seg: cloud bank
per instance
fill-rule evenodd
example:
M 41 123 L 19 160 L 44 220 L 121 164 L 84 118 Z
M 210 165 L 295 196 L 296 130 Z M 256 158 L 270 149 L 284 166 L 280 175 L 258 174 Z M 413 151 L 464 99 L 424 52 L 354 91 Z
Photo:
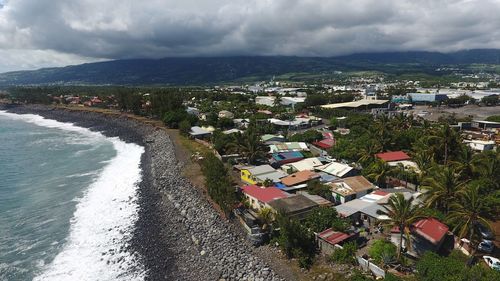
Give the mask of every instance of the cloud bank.
M 278 55 L 317 56 L 332 56 L 363 52 L 420 50 L 445 52 L 476 48 L 500 48 L 500 0 L 494 0 L 250 0 L 147 0 L 0 0 L 0 71 L 64 65 L 106 59 L 141 58 L 156 58 L 178 56 Z

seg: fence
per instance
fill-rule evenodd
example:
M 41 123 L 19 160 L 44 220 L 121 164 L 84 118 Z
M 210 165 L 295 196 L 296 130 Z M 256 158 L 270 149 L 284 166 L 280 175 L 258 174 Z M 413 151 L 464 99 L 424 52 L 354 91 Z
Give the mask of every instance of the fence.
M 374 264 L 363 258 L 358 256 L 357 259 L 360 266 L 364 271 L 366 271 L 370 270 L 375 276 L 385 278 L 385 271 L 379 267 Z

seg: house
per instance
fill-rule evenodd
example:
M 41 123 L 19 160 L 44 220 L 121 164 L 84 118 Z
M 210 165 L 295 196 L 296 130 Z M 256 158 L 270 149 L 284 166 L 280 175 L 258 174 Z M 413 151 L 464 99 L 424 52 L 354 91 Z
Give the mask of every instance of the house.
M 292 171 L 314 171 L 316 167 L 322 166 L 323 164 L 319 158 L 315 157 L 311 158 L 308 158 L 295 162 L 288 164 L 282 166 L 282 170 L 287 171 L 291 170 Z
M 259 186 L 253 185 L 249 185 L 241 188 L 243 194 L 247 199 L 252 209 L 259 210 L 266 207 L 269 208 L 271 207 L 267 204 L 270 202 L 277 199 L 288 198 L 289 194 L 275 187 L 271 187 L 263 188 Z
M 336 245 L 341 245 L 347 242 L 355 240 L 357 236 L 354 232 L 349 234 L 341 232 L 334 231 L 334 230 L 330 228 L 316 235 L 316 239 L 318 244 L 318 247 L 322 254 L 329 256 L 338 248 Z
M 375 155 L 378 158 L 384 161 L 390 166 L 395 167 L 400 166 L 404 167 L 404 169 L 412 170 L 418 173 L 420 173 L 419 167 L 418 166 L 415 162 L 411 161 L 411 157 L 404 152 L 402 151 L 395 151 L 393 152 L 389 152 L 379 153 Z
M 335 139 L 332 139 L 329 138 L 325 139 L 311 143 L 315 146 L 321 149 L 328 149 L 332 148 L 335 144 Z
M 316 173 L 308 170 L 304 170 L 304 171 L 297 172 L 285 177 L 281 178 L 281 183 L 282 183 L 288 187 L 295 187 L 299 188 L 298 186 L 303 184 L 305 188 L 308 181 L 320 178 L 320 176 Z
M 263 142 L 267 144 L 279 143 L 287 141 L 285 137 L 281 135 L 265 134 L 261 136 L 262 143 Z
M 342 179 L 337 180 L 330 183 L 333 198 L 337 204 L 342 204 L 347 202 L 361 197 L 373 191 L 375 186 L 364 177 L 362 176 L 356 176 L 352 177 L 349 177 Z
M 204 139 L 208 138 L 213 134 L 210 131 L 203 128 L 197 126 L 193 126 L 190 131 L 189 134 L 191 137 L 198 139 Z
M 234 118 L 234 114 L 232 112 L 225 110 L 223 110 L 219 112 L 218 115 L 219 118 L 225 118 L 232 119 Z
M 187 113 L 192 115 L 199 116 L 200 114 L 200 113 L 199 109 L 198 109 L 194 107 L 187 107 L 186 110 Z
M 305 196 L 316 203 L 319 207 L 332 207 L 333 205 L 334 204 L 330 201 L 318 195 L 311 194 L 306 191 L 297 191 L 296 195 L 301 195 Z
M 236 127 L 241 128 L 247 128 L 249 123 L 250 123 L 250 119 L 233 119 L 233 123 L 234 123 Z
M 270 153 L 284 152 L 297 151 L 309 151 L 309 149 L 306 143 L 302 142 L 284 142 L 286 143 L 282 143 L 269 145 L 270 151 Z
M 238 133 L 243 133 L 243 131 L 238 129 L 233 128 L 233 129 L 226 130 L 222 132 L 223 134 L 228 135 Z
M 482 130 L 487 130 L 500 128 L 500 122 L 487 121 L 479 120 L 473 120 L 471 123 L 471 127 L 474 128 Z
M 332 162 L 325 165 L 316 168 L 317 171 L 321 171 L 340 178 L 348 177 L 357 175 L 358 172 L 352 167 L 346 164 L 344 164 L 336 162 Z
M 263 105 L 267 106 L 272 107 L 275 105 L 275 97 L 269 96 L 257 96 L 255 99 L 255 103 L 259 105 Z
M 268 204 L 276 213 L 280 213 L 292 218 L 301 219 L 305 218 L 314 208 L 318 207 L 317 203 L 303 195 L 294 195 L 292 196 L 278 199 L 268 202 Z
M 446 237 L 450 228 L 435 218 L 425 218 L 413 223 L 410 228 L 411 249 L 408 250 L 408 253 L 415 256 L 420 256 L 427 251 L 432 251 L 436 252 L 440 250 Z M 391 242 L 398 246 L 401 238 L 399 227 L 394 227 L 391 231 Z M 406 238 L 403 234 L 403 245 L 406 245 Z
M 248 167 L 244 167 L 240 169 L 241 180 L 246 183 L 253 185 L 259 183 L 263 183 L 267 180 L 270 180 L 274 182 L 279 182 L 281 178 L 287 176 L 287 174 L 280 170 L 275 169 L 269 165 L 260 165 L 262 166 Z
M 464 142 L 472 149 L 476 151 L 481 151 L 494 150 L 495 148 L 495 141 L 491 141 L 475 140 L 465 140 Z
M 389 163 L 390 162 L 400 161 L 409 160 L 412 158 L 405 153 L 406 152 L 400 151 L 395 151 L 393 152 L 388 152 L 380 153 L 376 154 L 376 157 L 384 161 Z
M 290 152 L 285 152 L 273 153 L 271 157 L 271 165 L 279 167 L 280 166 L 286 164 L 295 162 L 303 159 L 304 158 L 303 154 L 298 151 L 292 151 Z
M 340 215 L 349 219 L 357 224 L 362 224 L 367 227 L 373 226 L 375 223 L 389 219 L 387 216 L 378 214 L 377 212 L 383 209 L 382 205 L 387 203 L 390 197 L 395 193 L 402 193 L 405 198 L 408 199 L 412 197 L 417 198 L 419 194 L 407 189 L 398 189 L 386 190 L 388 189 L 381 190 L 379 189 L 357 199 L 352 200 L 340 205 L 335 206 L 335 208 Z M 415 200 L 414 203 L 418 205 L 419 200 Z

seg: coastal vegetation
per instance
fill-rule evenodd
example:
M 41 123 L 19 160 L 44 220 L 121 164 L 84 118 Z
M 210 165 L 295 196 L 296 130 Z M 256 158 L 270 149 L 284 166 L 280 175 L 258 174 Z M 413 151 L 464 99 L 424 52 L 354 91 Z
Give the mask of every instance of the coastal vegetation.
M 236 197 L 235 190 L 233 187 L 232 181 L 228 174 L 227 169 L 221 161 L 213 154 L 209 153 L 204 155 L 204 159 L 202 161 L 202 171 L 205 177 L 205 184 L 209 195 L 221 208 L 228 216 L 236 201 Z

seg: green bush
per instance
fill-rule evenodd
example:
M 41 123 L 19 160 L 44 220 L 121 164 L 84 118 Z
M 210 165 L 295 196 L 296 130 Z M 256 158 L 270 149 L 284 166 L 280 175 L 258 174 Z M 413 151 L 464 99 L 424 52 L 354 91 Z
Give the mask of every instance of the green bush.
M 357 250 L 357 246 L 355 242 L 351 242 L 344 244 L 342 249 L 336 249 L 330 257 L 331 261 L 338 263 L 347 264 L 356 264 L 356 261 L 355 254 Z
M 372 245 L 369 250 L 369 255 L 374 259 L 377 264 L 387 263 L 388 261 L 393 260 L 396 256 L 397 251 L 397 247 L 395 245 L 388 241 L 384 240 L 376 240 Z

